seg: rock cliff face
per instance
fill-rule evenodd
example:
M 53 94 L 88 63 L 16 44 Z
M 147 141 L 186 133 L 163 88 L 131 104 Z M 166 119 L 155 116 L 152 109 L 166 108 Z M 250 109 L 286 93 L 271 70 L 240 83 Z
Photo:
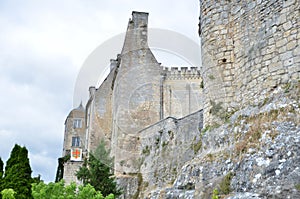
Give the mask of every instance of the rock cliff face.
M 199 144 L 200 148 L 195 157 L 191 160 L 185 163 L 183 167 L 178 171 L 178 174 L 172 186 L 159 187 L 144 198 L 156 199 L 161 198 L 180 198 L 184 199 L 193 198 L 212 198 L 214 190 L 218 190 L 219 198 L 239 199 L 244 198 L 300 198 L 300 99 L 300 83 L 299 81 L 292 86 L 285 87 L 284 94 L 281 92 L 283 88 L 279 88 L 275 91 L 282 94 L 275 94 L 273 98 L 268 100 L 258 106 L 249 106 L 231 115 L 223 125 L 202 129 Z

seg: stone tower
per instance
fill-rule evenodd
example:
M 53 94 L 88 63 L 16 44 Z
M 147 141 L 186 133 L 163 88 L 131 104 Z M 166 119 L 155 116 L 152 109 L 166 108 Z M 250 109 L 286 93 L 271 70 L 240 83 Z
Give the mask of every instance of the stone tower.
M 241 1 L 237 0 L 230 1 L 226 0 L 212 1 L 214 0 L 200 0 L 200 14 L 199 33 L 202 40 L 202 56 L 203 64 L 202 73 L 204 81 L 205 102 L 204 115 L 206 125 L 213 125 L 225 120 L 234 111 L 248 105 L 257 105 L 272 96 L 272 92 L 281 92 L 286 85 L 291 84 L 300 78 L 300 34 L 299 30 L 300 18 L 300 2 L 295 0 L 277 1 L 245 0 Z
M 85 147 L 85 110 L 81 103 L 80 106 L 72 110 L 69 114 L 65 121 L 65 129 L 64 140 L 63 157 L 69 156 L 70 160 L 64 163 L 64 170 L 63 177 L 66 183 L 68 184 L 73 181 L 74 182 L 78 182 L 78 181 L 75 175 L 76 172 L 82 164 L 82 158 Z
M 138 132 L 144 128 L 160 120 L 160 87 L 162 69 L 150 49 L 147 42 L 148 36 L 148 13 L 140 12 L 132 12 L 132 17 L 129 21 L 124 43 L 122 51 L 120 56 L 121 60 L 118 70 L 118 74 L 114 83 L 113 96 L 113 131 L 112 148 L 114 152 L 115 159 L 126 163 L 122 165 L 116 163 L 115 167 L 116 174 L 121 173 L 135 173 L 138 171 L 134 167 L 136 159 L 136 148 L 138 145 Z

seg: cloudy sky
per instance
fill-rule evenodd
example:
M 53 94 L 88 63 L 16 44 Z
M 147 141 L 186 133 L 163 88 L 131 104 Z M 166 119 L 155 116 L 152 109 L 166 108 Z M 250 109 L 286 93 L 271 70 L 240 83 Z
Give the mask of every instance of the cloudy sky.
M 54 0 L 0 0 L 0 116 L 0 156 L 5 162 L 8 158 L 11 150 L 15 143 L 26 146 L 30 154 L 30 161 L 34 176 L 41 174 L 43 180 L 47 182 L 54 180 L 57 166 L 57 158 L 61 156 L 64 130 L 64 121 L 69 112 L 73 107 L 73 96 L 76 79 L 82 65 L 91 52 L 104 42 L 116 35 L 125 31 L 133 10 L 149 12 L 149 27 L 167 29 L 181 33 L 198 42 L 197 28 L 199 11 L 199 0 L 193 0 Z

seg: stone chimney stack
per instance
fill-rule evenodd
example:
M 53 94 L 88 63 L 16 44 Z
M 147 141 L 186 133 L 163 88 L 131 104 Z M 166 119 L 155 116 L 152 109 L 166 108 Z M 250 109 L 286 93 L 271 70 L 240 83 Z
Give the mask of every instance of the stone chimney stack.
M 134 51 L 145 48 L 148 48 L 148 41 L 147 43 L 148 35 L 148 28 L 147 30 L 148 22 L 148 16 L 149 14 L 145 12 L 139 12 L 133 11 L 132 13 L 132 17 L 129 21 L 124 44 L 122 51 L 122 55 L 123 55 L 129 52 Z
M 110 59 L 110 71 L 114 69 L 117 65 L 118 61 L 114 59 Z
M 90 98 L 94 97 L 96 89 L 94 86 L 90 86 L 92 87 L 89 87 L 89 96 Z

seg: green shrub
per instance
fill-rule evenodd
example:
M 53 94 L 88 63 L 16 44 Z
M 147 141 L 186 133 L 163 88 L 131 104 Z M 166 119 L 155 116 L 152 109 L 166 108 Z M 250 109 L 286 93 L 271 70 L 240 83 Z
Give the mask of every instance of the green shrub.
M 202 140 L 197 141 L 199 142 L 194 143 L 192 147 L 193 147 L 194 153 L 194 154 L 198 154 L 196 153 L 201 149 L 202 145 Z
M 219 193 L 218 189 L 214 189 L 213 192 L 212 199 L 219 199 Z
M 147 156 L 150 154 L 150 150 L 148 144 L 142 151 L 143 154 Z
M 231 180 L 233 176 L 233 175 L 230 171 L 223 179 L 220 184 L 220 191 L 221 193 L 226 195 L 230 193 L 231 192 L 230 183 L 231 185 Z

